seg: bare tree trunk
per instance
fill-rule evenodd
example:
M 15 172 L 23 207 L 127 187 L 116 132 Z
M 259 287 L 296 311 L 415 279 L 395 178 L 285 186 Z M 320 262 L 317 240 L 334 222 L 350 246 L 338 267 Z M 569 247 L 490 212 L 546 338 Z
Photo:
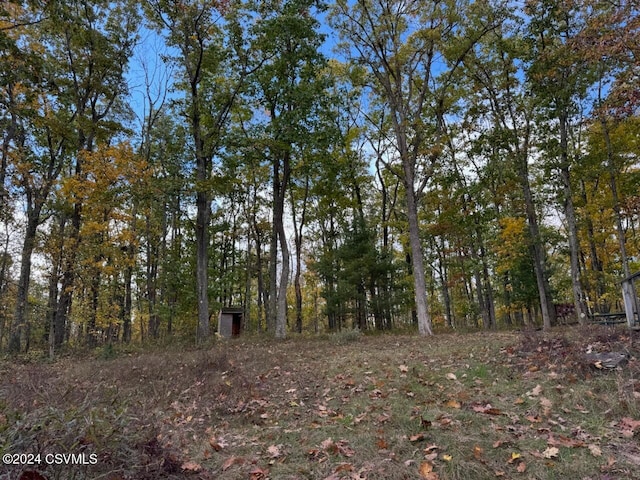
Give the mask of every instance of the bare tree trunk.
M 282 339 L 286 337 L 287 317 L 287 289 L 290 269 L 289 265 L 290 261 L 290 257 L 284 227 L 282 222 L 279 222 L 277 226 L 282 258 L 282 268 L 278 291 L 277 304 L 276 324 L 275 327 L 275 338 Z
M 595 239 L 595 234 L 593 220 L 588 210 L 585 214 L 586 229 L 591 261 L 591 269 L 594 273 L 595 277 L 595 286 L 593 287 L 595 290 L 595 307 L 598 312 L 603 313 L 602 306 L 602 298 L 605 293 L 604 277 L 602 261 L 600 260 Z M 588 203 L 586 188 L 584 180 L 581 180 L 581 193 L 582 199 L 585 205 Z
M 486 258 L 487 258 L 484 246 L 480 246 L 480 254 L 482 266 L 482 277 L 485 287 L 485 303 L 488 314 L 488 328 L 495 329 L 497 326 L 497 322 L 495 308 L 494 294 L 489 273 L 489 267 Z
M 272 230 L 270 238 L 269 267 L 269 282 L 266 317 L 266 327 L 268 332 L 275 332 L 277 305 L 277 294 L 278 290 L 277 275 L 278 247 L 278 237 L 275 225 L 275 214 L 274 216 Z
M 146 258 L 146 291 L 148 322 L 148 331 L 152 338 L 157 338 L 159 334 L 159 320 L 157 312 L 157 284 L 158 270 L 159 252 L 156 243 L 156 238 L 152 231 L 150 223 L 150 213 L 146 220 L 147 239 Z
M 20 353 L 23 340 L 28 341 L 25 336 L 28 331 L 28 326 L 27 305 L 32 263 L 32 256 L 35 245 L 35 239 L 40 216 L 39 209 L 36 213 L 32 211 L 28 213 L 27 225 L 23 242 L 20 273 L 17 289 L 16 307 L 8 345 L 10 353 Z
M 582 288 L 580 279 L 579 256 L 580 250 L 577 230 L 575 209 L 573 199 L 570 174 L 570 164 L 568 156 L 568 118 L 564 113 L 559 116 L 561 160 L 560 171 L 564 195 L 564 211 L 567 224 L 568 236 L 570 251 L 570 262 L 571 278 L 575 312 L 579 323 L 583 326 L 587 321 L 587 312 Z
M 415 302 L 419 334 L 425 336 L 433 334 L 431 323 L 431 319 L 427 303 L 427 293 L 423 257 L 423 251 L 420 236 L 417 204 L 415 192 L 413 184 L 413 174 L 406 171 L 411 167 L 405 166 L 405 176 L 407 176 L 407 181 L 405 181 L 407 213 L 409 228 L 409 239 L 410 243 L 414 289 Z
M 242 328 L 246 329 L 249 325 L 250 316 L 251 312 L 251 298 L 252 284 L 251 259 L 251 238 L 249 233 L 247 236 L 247 246 L 245 260 L 245 287 L 242 304 L 244 307 L 244 320 Z
M 0 252 L 0 350 L 1 352 L 6 326 L 7 318 L 5 310 L 4 298 L 8 290 L 8 285 L 9 249 L 10 238 L 7 230 L 2 252 Z
M 258 229 L 257 224 L 254 219 L 254 223 L 256 234 L 255 242 L 256 244 L 256 258 L 257 280 L 257 330 L 261 331 L 264 326 L 262 322 L 264 318 L 265 292 L 263 271 L 262 248 L 262 243 L 260 237 L 260 233 Z
M 125 343 L 130 343 L 132 336 L 132 324 L 131 320 L 132 310 L 132 288 L 133 266 L 127 266 L 124 275 L 124 285 L 125 289 L 123 310 L 122 314 L 123 324 L 122 341 Z
M 209 236 L 210 202 L 208 193 L 203 191 L 198 191 L 196 201 L 197 206 L 196 225 L 196 274 L 198 313 L 197 343 L 207 342 L 210 334 L 209 317 L 208 284 L 208 258 Z M 204 172 L 199 172 L 199 177 L 203 176 Z
M 534 260 L 534 268 L 538 290 L 541 309 L 543 320 L 543 328 L 546 330 L 550 329 L 555 319 L 555 314 L 549 292 L 549 288 L 546 270 L 546 255 L 544 251 L 541 239 L 536 211 L 530 184 L 527 157 L 526 153 L 518 152 L 517 154 L 518 172 L 525 202 L 526 215 L 528 224 L 532 251 Z M 524 148 L 524 152 L 528 151 L 528 148 Z
M 296 212 L 295 203 L 292 192 L 291 197 L 292 216 L 294 231 L 294 241 L 296 249 L 295 255 L 296 267 L 294 281 L 296 304 L 296 332 L 302 333 L 303 322 L 302 313 L 303 300 L 302 295 L 301 277 L 302 273 L 302 253 L 303 231 L 306 219 L 306 214 L 309 190 L 309 176 L 307 175 L 305 181 L 305 185 L 303 193 L 302 206 L 302 210 L 299 221 Z
M 286 337 L 287 317 L 287 288 L 289 279 L 290 267 L 290 257 L 284 225 L 284 207 L 287 187 L 290 177 L 290 151 L 285 151 L 282 156 L 282 179 L 280 175 L 280 159 L 276 158 L 274 162 L 274 230 L 279 242 L 282 260 L 281 276 L 277 293 L 275 317 L 275 338 L 282 339 Z

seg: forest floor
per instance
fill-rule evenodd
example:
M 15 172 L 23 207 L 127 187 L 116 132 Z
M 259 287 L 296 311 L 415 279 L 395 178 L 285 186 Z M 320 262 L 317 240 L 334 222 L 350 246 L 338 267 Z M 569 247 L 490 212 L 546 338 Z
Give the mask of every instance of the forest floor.
M 546 333 L 532 331 L 435 335 L 427 339 L 412 335 L 357 335 L 351 332 L 314 338 L 301 337 L 278 341 L 248 336 L 216 343 L 208 349 L 177 349 L 115 353 L 112 358 L 66 358 L 53 362 L 0 362 L 0 450 L 5 464 L 0 466 L 0 480 L 100 479 L 109 480 L 139 479 L 322 479 L 425 479 L 429 480 L 520 479 L 640 479 L 640 335 L 619 327 L 573 327 Z M 612 370 L 585 356 L 586 352 L 624 352 L 628 360 Z

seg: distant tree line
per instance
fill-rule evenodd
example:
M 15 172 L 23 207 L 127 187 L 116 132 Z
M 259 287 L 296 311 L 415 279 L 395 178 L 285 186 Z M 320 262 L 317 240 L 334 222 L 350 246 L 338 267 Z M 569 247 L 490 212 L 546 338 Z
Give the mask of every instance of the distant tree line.
M 581 324 L 593 314 L 622 309 L 619 280 L 639 270 L 640 229 L 640 8 L 635 0 L 528 0 L 523 3 L 459 0 L 338 0 L 328 3 L 312 0 L 229 1 L 225 0 L 9 0 L 0 5 L 0 350 L 17 353 L 36 347 L 54 353 L 67 344 L 93 347 L 113 342 L 145 342 L 172 337 L 209 341 L 220 307 L 243 306 L 246 330 L 284 337 L 290 332 L 414 328 L 423 336 L 439 328 L 494 328 L 532 324 L 549 328 L 557 321 L 554 303 L 571 304 Z

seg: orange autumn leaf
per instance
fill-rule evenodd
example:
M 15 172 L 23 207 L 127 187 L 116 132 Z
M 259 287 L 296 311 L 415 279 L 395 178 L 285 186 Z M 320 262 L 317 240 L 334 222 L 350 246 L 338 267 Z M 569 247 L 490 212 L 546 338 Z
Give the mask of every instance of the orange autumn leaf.
M 452 399 L 451 399 L 446 402 L 445 401 L 445 406 L 449 408 L 458 409 L 462 408 L 461 407 L 461 403 L 456 400 Z
M 419 468 L 419 473 L 422 479 L 427 480 L 439 480 L 439 475 L 433 471 L 433 464 L 429 462 L 422 462 Z
M 389 446 L 385 439 L 383 438 L 378 438 L 376 442 L 376 445 L 379 450 L 385 450 L 389 448 Z
M 474 456 L 477 460 L 481 460 L 482 456 L 484 452 L 483 448 L 479 447 L 481 446 L 475 445 L 473 451 Z

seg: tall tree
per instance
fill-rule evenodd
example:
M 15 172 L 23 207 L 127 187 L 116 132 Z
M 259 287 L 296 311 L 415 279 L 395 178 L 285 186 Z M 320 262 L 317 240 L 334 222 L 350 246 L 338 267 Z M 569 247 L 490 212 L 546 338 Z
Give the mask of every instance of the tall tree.
M 529 32 L 527 38 L 531 45 L 530 53 L 532 60 L 527 72 L 531 91 L 538 99 L 538 104 L 542 111 L 537 123 L 548 128 L 552 138 L 546 141 L 542 138 L 543 148 L 553 160 L 551 167 L 557 169 L 561 182 L 561 195 L 569 242 L 571 280 L 575 312 L 580 324 L 586 323 L 587 313 L 579 266 L 580 248 L 572 176 L 575 149 L 571 149 L 571 138 L 577 138 L 573 131 L 582 124 L 580 104 L 584 101 L 588 88 L 593 82 L 595 71 L 573 47 L 576 38 L 585 25 L 585 15 L 583 2 L 532 1 L 527 2 L 527 11 L 531 17 L 528 27 Z
M 184 1 L 164 0 L 145 0 L 145 5 L 148 17 L 153 26 L 165 36 L 167 45 L 179 52 L 170 59 L 181 68 L 178 84 L 184 91 L 184 114 L 189 126 L 195 160 L 194 182 L 196 199 L 196 281 L 198 317 L 197 342 L 205 342 L 210 336 L 208 278 L 213 165 L 215 157 L 219 154 L 229 116 L 247 76 L 248 57 L 243 50 L 241 31 L 238 26 L 236 12 L 228 2 L 215 0 L 188 0 Z
M 520 66 L 522 61 L 527 58 L 527 51 L 518 20 L 514 18 L 485 38 L 484 46 L 467 58 L 468 72 L 481 93 L 478 105 L 471 107 L 476 114 L 483 111 L 491 127 L 483 132 L 483 137 L 489 139 L 497 153 L 510 159 L 522 194 L 524 215 L 527 221 L 529 234 L 528 238 L 533 264 L 544 327 L 550 328 L 555 319 L 548 277 L 546 253 L 541 232 L 539 206 L 536 201 L 532 184 L 530 163 L 532 159 L 535 121 L 533 117 L 535 102 L 522 80 Z
M 47 51 L 49 60 L 58 74 L 55 79 L 56 97 L 61 109 L 59 117 L 68 124 L 72 159 L 69 175 L 81 182 L 84 178 L 83 159 L 86 152 L 92 152 L 99 142 L 106 143 L 123 131 L 121 120 L 129 113 L 123 101 L 128 89 L 125 79 L 125 74 L 131 54 L 137 38 L 137 16 L 126 8 L 124 1 L 119 3 L 102 0 L 74 0 L 69 2 L 54 2 L 47 20 L 43 25 L 50 47 Z M 80 234 L 82 222 L 82 197 L 71 190 L 70 197 L 65 199 L 59 212 L 61 224 L 69 228 L 59 251 L 62 277 L 57 304 L 52 303 L 55 346 L 59 346 L 63 342 L 72 305 L 76 273 L 78 248 L 82 240 Z
M 50 126 L 53 117 L 43 78 L 43 66 L 42 47 L 35 28 L 30 20 L 36 14 L 13 2 L 0 11 L 0 51 L 2 79 L 0 83 L 0 124 L 3 130 L 0 157 L 0 221 L 5 224 L 11 222 L 13 207 L 10 194 L 18 189 L 24 202 L 26 215 L 22 246 L 16 303 L 9 341 L 9 350 L 15 352 L 20 351 L 22 338 L 27 330 L 26 308 L 31 274 L 32 254 L 35 248 L 36 232 L 42 221 L 41 212 L 60 170 L 60 155 L 58 141 Z M 8 255 L 4 254 L 1 259 L 0 276 L 0 300 L 7 291 Z
M 346 42 L 345 52 L 357 63 L 364 65 L 374 78 L 373 91 L 385 104 L 389 111 L 395 146 L 401 166 L 400 176 L 404 185 L 415 299 L 419 333 L 423 335 L 432 335 L 432 328 L 428 305 L 423 254 L 418 217 L 420 198 L 443 149 L 445 137 L 443 122 L 453 103 L 451 96 L 453 74 L 461 65 L 464 58 L 482 36 L 494 27 L 493 20 L 485 18 L 480 4 L 463 1 L 450 2 L 417 0 L 407 1 L 383 0 L 360 0 L 353 2 L 337 0 L 330 20 Z
M 124 17 L 118 5 L 107 2 L 77 1 L 62 5 L 57 3 L 46 6 L 46 14 L 36 24 L 26 23 L 26 35 L 19 44 L 24 56 L 30 56 L 34 67 L 38 69 L 36 76 L 23 76 L 23 81 L 31 77 L 32 87 L 28 95 L 29 113 L 25 110 L 19 122 L 22 133 L 17 183 L 24 193 L 27 207 L 27 219 L 23 245 L 18 297 L 10 346 L 12 350 L 20 350 L 20 331 L 25 322 L 25 306 L 29 288 L 31 261 L 36 231 L 42 220 L 41 213 L 69 152 L 75 160 L 75 175 L 81 175 L 82 152 L 91 150 L 97 140 L 113 132 L 113 124 L 108 122 L 122 93 L 127 90 L 122 78 L 134 38 L 133 30 L 134 16 Z M 57 306 L 57 323 L 64 325 L 70 306 L 73 287 L 75 254 L 70 252 L 64 273 L 62 293 Z M 76 205 L 71 215 L 76 244 L 81 218 L 81 203 L 72 201 Z M 63 340 L 59 333 L 56 337 L 58 346 Z M 40 6 L 34 4 L 34 11 L 39 12 Z
M 321 6 L 316 0 L 290 0 L 282 2 L 260 4 L 257 9 L 259 17 L 254 29 L 256 44 L 266 61 L 255 76 L 256 100 L 264 113 L 256 118 L 262 132 L 259 142 L 272 169 L 272 200 L 273 228 L 271 243 L 269 276 L 270 285 L 268 322 L 272 327 L 277 339 L 286 337 L 287 316 L 287 290 L 290 268 L 290 256 L 285 225 L 285 205 L 292 174 L 296 164 L 304 158 L 313 159 L 311 153 L 321 147 L 318 143 L 318 136 L 324 129 L 320 109 L 328 78 L 321 73 L 327 62 L 319 50 L 324 37 L 319 32 L 320 22 L 314 17 Z M 278 250 L 281 258 L 280 278 L 276 286 Z
M 609 185 L 612 194 L 614 217 L 623 273 L 626 278 L 632 273 L 627 252 L 627 241 L 622 218 L 622 207 L 618 193 L 618 185 L 616 179 L 616 161 L 617 153 L 614 149 L 611 137 L 612 124 L 636 114 L 640 105 L 640 80 L 638 74 L 638 51 L 640 51 L 640 12 L 636 0 L 627 0 L 613 3 L 594 0 L 585 2 L 592 13 L 586 21 L 587 26 L 576 40 L 574 47 L 582 56 L 598 67 L 598 79 L 594 117 L 600 125 L 605 142 L 607 155 L 606 162 Z

